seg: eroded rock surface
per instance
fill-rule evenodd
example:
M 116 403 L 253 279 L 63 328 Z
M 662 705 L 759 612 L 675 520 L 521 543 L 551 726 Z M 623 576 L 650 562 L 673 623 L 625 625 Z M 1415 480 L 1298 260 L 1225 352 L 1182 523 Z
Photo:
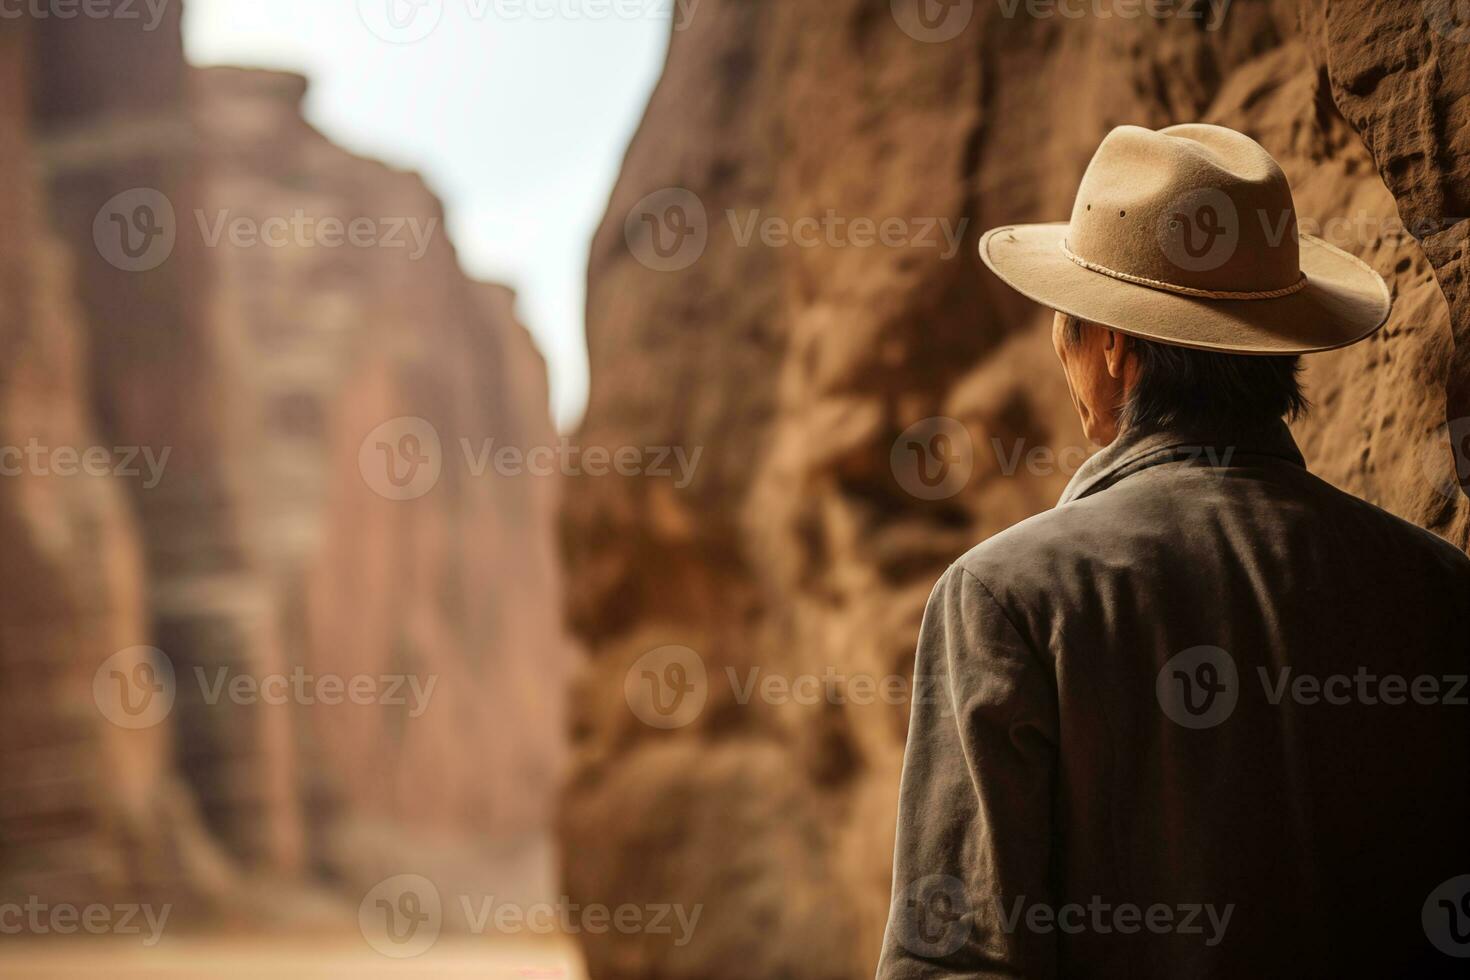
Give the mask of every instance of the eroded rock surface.
M 85 901 L 100 893 L 155 897 L 188 875 L 201 890 L 212 884 L 210 848 L 190 811 L 188 795 L 170 764 L 174 734 L 167 725 L 134 730 L 108 723 L 93 702 L 94 673 L 110 655 L 140 642 L 146 620 L 139 528 L 119 481 L 102 476 L 57 477 L 52 470 L 78 465 L 54 454 L 104 444 L 87 384 L 88 334 L 73 295 L 72 258 L 53 230 L 27 102 L 35 47 L 28 23 L 0 22 L 0 168 L 8 188 L 0 204 L 0 387 L 0 542 L 0 588 L 6 599 L 0 619 L 0 873 L 0 898 L 9 903 L 40 894 L 52 901 Z
M 175 3 L 156 32 L 119 18 L 0 20 L 0 173 L 7 181 L 0 269 L 0 446 L 144 447 L 165 461 L 154 479 L 0 476 L 1 576 L 9 601 L 0 616 L 5 738 L 0 843 L 0 891 L 77 901 L 159 894 L 181 903 L 181 918 L 211 909 L 298 924 L 280 886 L 316 882 L 337 889 L 351 920 L 363 892 L 382 877 L 407 871 L 431 877 L 445 893 L 539 894 L 551 886 L 544 834 L 564 743 L 561 691 L 573 654 L 562 629 L 554 530 L 558 478 L 498 473 L 483 447 L 553 445 L 543 362 L 514 313 L 511 291 L 465 277 L 443 228 L 443 210 L 419 177 L 343 152 L 301 119 L 305 79 L 278 73 L 186 67 Z M 174 669 L 176 698 L 165 716 L 136 731 L 113 723 L 94 697 L 93 675 L 119 649 L 154 646 Z M 372 226 L 367 245 L 345 234 L 359 220 Z M 402 436 L 433 433 L 406 455 Z

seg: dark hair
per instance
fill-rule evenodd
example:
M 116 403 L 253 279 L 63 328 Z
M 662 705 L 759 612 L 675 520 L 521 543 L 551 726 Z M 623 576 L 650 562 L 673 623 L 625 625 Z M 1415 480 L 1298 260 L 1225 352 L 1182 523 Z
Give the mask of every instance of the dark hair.
M 1296 355 L 1243 355 L 1199 350 L 1128 336 L 1127 341 L 1139 365 L 1137 380 L 1121 410 L 1120 425 L 1125 428 L 1185 428 L 1252 427 L 1303 414 L 1309 407 L 1299 382 L 1300 358 Z M 1082 320 L 1068 316 L 1063 339 L 1071 346 L 1080 342 Z

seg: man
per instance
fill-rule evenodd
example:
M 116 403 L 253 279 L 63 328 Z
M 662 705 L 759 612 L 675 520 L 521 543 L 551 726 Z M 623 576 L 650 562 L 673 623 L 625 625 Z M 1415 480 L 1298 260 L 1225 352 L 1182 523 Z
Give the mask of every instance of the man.
M 1362 341 L 1385 322 L 1391 301 L 1380 277 L 1354 257 L 1296 232 L 1290 190 L 1278 165 L 1254 140 L 1219 126 L 1183 125 L 1156 131 L 1121 126 L 1104 140 L 1083 178 L 1069 223 L 996 228 L 981 239 L 983 261 L 1010 286 L 1055 311 L 1054 342 L 1088 438 L 1105 446 L 1078 470 L 1056 507 L 987 540 L 947 569 L 930 598 L 919 640 L 911 724 L 901 786 L 892 906 L 877 976 L 882 980 L 952 977 L 1218 978 L 1470 975 L 1470 687 L 1470 559 L 1443 540 L 1313 477 L 1282 420 L 1303 411 L 1297 355 Z

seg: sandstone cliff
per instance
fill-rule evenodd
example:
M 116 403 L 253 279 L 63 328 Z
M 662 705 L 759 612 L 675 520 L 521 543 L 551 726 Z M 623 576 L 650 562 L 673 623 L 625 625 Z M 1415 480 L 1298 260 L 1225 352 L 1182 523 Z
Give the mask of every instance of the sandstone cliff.
M 191 812 L 188 796 L 171 763 L 173 732 L 165 726 L 134 730 L 107 723 L 93 701 L 94 671 L 109 655 L 137 644 L 146 633 L 147 609 L 142 587 L 142 545 L 120 481 L 96 475 L 56 476 L 42 449 L 103 446 L 86 368 L 90 337 L 74 299 L 71 257 L 52 229 L 26 101 L 35 43 L 28 25 L 5 21 L 0 25 L 0 165 L 8 189 L 0 201 L 0 222 L 7 229 L 0 246 L 0 443 L 6 448 L 0 485 L 0 584 L 7 601 L 0 622 L 0 881 L 0 894 L 8 901 L 39 893 L 58 901 L 83 901 L 98 893 L 156 896 L 187 876 L 200 890 L 212 884 L 210 849 Z
M 567 884 L 574 901 L 703 903 L 702 923 L 687 947 L 654 936 L 584 936 L 596 978 L 870 977 L 888 904 L 890 845 L 907 706 L 892 699 L 840 697 L 856 678 L 907 677 L 922 604 L 941 569 L 971 544 L 1052 503 L 1082 456 L 1081 438 L 1049 347 L 1049 317 L 988 277 L 974 254 L 978 233 L 995 224 L 1066 217 L 1083 166 L 1111 126 L 1203 120 L 1231 125 L 1261 140 L 1290 175 L 1303 227 L 1364 258 L 1392 284 L 1394 318 L 1371 343 L 1309 359 L 1308 388 L 1316 409 L 1296 432 L 1315 471 L 1464 547 L 1470 542 L 1470 504 L 1455 483 L 1470 476 L 1470 300 L 1466 293 L 1470 33 L 1440 4 L 1233 3 L 1218 24 L 1204 4 L 1174 5 L 1201 18 L 1029 17 L 1026 5 L 963 2 L 924 8 L 899 0 L 846 0 L 822 5 L 706 0 L 673 41 L 664 75 L 630 151 L 591 256 L 588 310 L 592 389 L 583 443 L 704 447 L 704 465 L 687 491 L 655 478 L 581 479 L 571 486 L 565 512 L 571 620 L 594 654 L 575 701 L 575 771 L 560 820 Z M 933 416 L 971 450 L 952 494 L 928 494 L 893 450 L 901 432 Z M 702 707 L 667 728 L 641 722 L 634 688 L 651 649 L 686 645 L 671 679 L 685 685 L 703 668 Z M 788 679 L 813 674 L 839 697 L 744 697 L 751 669 Z M 843 218 L 793 244 L 744 232 L 770 217 L 789 227 L 831 214 Z M 855 218 L 900 221 L 892 244 L 855 244 Z M 952 256 L 923 227 L 963 229 Z
M 501 893 L 548 888 L 543 832 L 562 755 L 561 685 L 572 651 L 558 625 L 560 588 L 554 551 L 555 477 L 505 476 L 475 464 L 484 439 L 525 448 L 553 443 L 542 360 L 515 316 L 510 291 L 466 279 L 444 230 L 442 208 L 419 178 L 342 151 L 302 121 L 303 78 L 275 73 L 186 67 L 175 4 L 157 32 L 117 18 L 0 21 L 0 170 L 7 182 L 0 332 L 6 350 L 0 398 L 0 444 L 140 448 L 166 460 L 153 479 L 26 473 L 0 478 L 1 577 L 12 600 L 0 615 L 6 761 L 0 831 L 0 890 L 50 899 L 155 894 L 210 897 L 181 911 L 237 910 L 251 875 L 292 882 L 331 881 L 351 902 L 382 876 L 411 869 L 452 888 L 493 879 Z M 94 678 L 128 679 L 164 664 L 171 668 L 170 707 L 135 727 L 118 724 Z M 373 703 L 290 694 L 282 704 L 253 694 L 272 677 L 377 681 Z M 428 431 L 422 462 L 383 457 Z M 112 666 L 115 653 L 152 646 L 165 658 Z M 244 683 L 245 697 L 221 696 L 218 681 Z M 246 914 L 282 912 L 278 893 Z
M 458 839 L 500 846 L 542 832 L 548 817 L 551 785 L 560 767 L 561 688 L 571 660 L 556 617 L 558 578 L 551 533 L 557 497 L 555 479 L 476 471 L 486 440 L 522 447 L 553 444 L 543 361 L 514 315 L 510 291 L 465 280 L 443 228 L 443 212 L 420 179 L 344 153 L 303 123 L 304 79 L 265 72 L 213 68 L 196 76 L 197 129 L 204 150 L 203 215 L 189 233 L 206 237 L 224 221 L 262 227 L 274 216 L 298 216 L 305 239 L 331 233 L 326 221 L 368 218 L 382 243 L 376 247 L 220 248 L 207 318 L 235 341 L 250 443 L 242 450 L 257 529 L 256 551 L 279 587 L 286 661 L 319 673 L 435 677 L 428 710 L 416 715 L 412 704 L 311 706 L 297 719 L 304 752 L 301 782 L 312 852 L 341 872 L 365 861 L 369 879 L 405 864 L 468 876 L 485 868 L 419 855 L 416 840 Z M 393 442 L 405 418 L 422 419 L 438 439 L 438 477 L 421 497 L 390 500 L 378 479 L 383 457 L 363 441 L 381 426 Z

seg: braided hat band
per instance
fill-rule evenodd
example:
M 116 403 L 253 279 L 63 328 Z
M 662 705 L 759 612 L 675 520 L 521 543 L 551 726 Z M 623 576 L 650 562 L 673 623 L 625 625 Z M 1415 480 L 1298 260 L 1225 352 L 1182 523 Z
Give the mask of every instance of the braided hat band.
M 1213 299 L 1246 300 L 1271 299 L 1293 294 L 1306 287 L 1308 279 L 1304 273 L 1300 273 L 1297 281 L 1289 286 L 1270 290 L 1248 291 L 1234 291 L 1208 290 L 1179 285 L 1119 271 L 1087 260 L 1071 251 L 1063 239 L 1059 244 L 1063 254 L 1074 263 L 1088 270 L 1120 280 L 1167 291 L 1182 295 Z

